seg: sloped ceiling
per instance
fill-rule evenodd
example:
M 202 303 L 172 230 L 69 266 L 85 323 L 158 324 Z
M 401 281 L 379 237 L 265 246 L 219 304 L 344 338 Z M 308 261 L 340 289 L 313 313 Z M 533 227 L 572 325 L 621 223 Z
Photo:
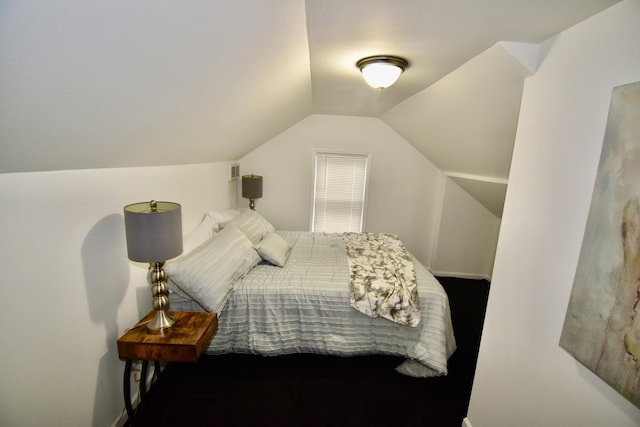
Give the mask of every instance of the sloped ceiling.
M 497 43 L 422 91 L 399 104 L 381 117 L 385 121 L 449 176 L 455 182 L 478 200 L 496 216 L 501 217 L 521 100 L 524 78 L 531 74 L 531 69 L 518 59 L 501 43 Z M 538 58 L 540 50 L 536 44 L 518 44 L 519 51 Z
M 614 4 L 620 0 L 488 0 L 480 2 L 439 0 L 254 0 L 231 1 L 203 0 L 170 1 L 146 0 L 58 1 L 6 0 L 0 3 L 0 173 L 212 162 L 237 159 L 311 113 L 380 117 L 455 181 L 489 207 L 481 193 L 497 193 L 493 190 L 473 192 L 475 188 L 506 185 L 523 81 L 536 67 L 541 57 L 539 43 Z M 411 63 L 397 84 L 379 93 L 365 85 L 354 63 L 359 59 L 374 54 L 392 54 L 406 57 Z
M 163 1 L 151 0 L 61 0 L 51 1 L 9 0 L 0 2 L 0 137 L 3 143 L 0 172 L 200 163 L 237 159 L 312 112 L 311 86 L 304 3 L 299 1 L 273 0 L 212 1 L 208 0 Z

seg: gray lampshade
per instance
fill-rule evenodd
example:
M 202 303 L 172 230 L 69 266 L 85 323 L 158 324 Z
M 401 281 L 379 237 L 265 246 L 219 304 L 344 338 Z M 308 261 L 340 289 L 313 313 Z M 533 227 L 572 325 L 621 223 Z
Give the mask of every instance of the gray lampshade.
M 161 202 L 151 201 L 131 204 L 124 207 L 124 215 L 128 257 L 132 261 L 153 263 L 165 261 L 176 257 L 182 253 L 182 233 L 181 210 L 180 204 L 169 202 Z
M 263 177 L 261 176 L 255 175 L 246 175 L 242 176 L 242 197 L 251 199 L 262 198 L 262 187 Z

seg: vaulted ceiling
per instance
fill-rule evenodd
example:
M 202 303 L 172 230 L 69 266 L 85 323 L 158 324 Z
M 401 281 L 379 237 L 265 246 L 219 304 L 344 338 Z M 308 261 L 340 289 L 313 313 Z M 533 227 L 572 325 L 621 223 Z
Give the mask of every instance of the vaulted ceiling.
M 0 6 L 0 173 L 215 162 L 237 159 L 311 113 L 379 117 L 454 180 L 499 216 L 508 174 L 524 78 L 535 71 L 547 47 L 539 44 L 565 29 L 614 4 L 620 0 L 393 0 L 187 0 L 178 2 L 167 0 L 54 1 L 4 0 Z M 406 57 L 411 63 L 396 85 L 379 93 L 364 84 L 354 62 L 373 54 L 391 54 Z

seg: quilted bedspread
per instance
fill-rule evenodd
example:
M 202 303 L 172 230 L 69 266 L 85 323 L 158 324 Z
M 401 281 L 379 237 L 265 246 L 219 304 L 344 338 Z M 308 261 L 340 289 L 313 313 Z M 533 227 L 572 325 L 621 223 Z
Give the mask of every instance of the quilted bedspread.
M 293 246 L 285 266 L 281 268 L 266 264 L 259 264 L 234 284 L 224 309 L 219 313 L 218 330 L 207 350 L 207 354 L 248 353 L 270 356 L 295 353 L 312 353 L 345 356 L 369 354 L 385 354 L 405 357 L 406 361 L 396 368 L 400 373 L 418 377 L 438 376 L 447 374 L 447 361 L 456 347 L 451 321 L 448 297 L 440 284 L 423 265 L 413 258 L 420 302 L 420 323 L 415 327 L 402 326 L 380 317 L 367 317 L 350 306 L 349 268 L 342 234 L 278 231 L 280 235 Z M 171 293 L 171 310 L 202 310 L 196 303 L 185 296 Z

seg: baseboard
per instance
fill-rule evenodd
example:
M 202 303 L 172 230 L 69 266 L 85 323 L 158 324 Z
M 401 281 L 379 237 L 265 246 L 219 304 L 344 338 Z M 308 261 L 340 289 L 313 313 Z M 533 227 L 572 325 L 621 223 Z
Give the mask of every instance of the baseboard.
M 135 361 L 132 366 L 131 370 L 130 387 L 130 391 L 133 398 L 131 402 L 132 407 L 135 410 L 140 403 L 140 390 L 139 385 L 140 377 L 140 373 L 142 369 L 141 361 Z M 123 427 L 127 424 L 128 416 L 126 409 L 124 407 L 117 418 L 110 427 Z M 153 363 L 147 373 L 147 391 L 150 387 L 155 374 L 154 370 L 155 368 Z
M 122 413 L 119 416 L 114 422 L 111 426 L 112 427 L 123 427 L 125 426 L 128 419 L 127 415 L 125 410 L 123 409 Z
M 436 271 L 430 271 L 434 276 L 449 277 L 461 278 L 465 279 L 484 280 L 491 281 L 491 276 L 481 274 L 465 273 L 458 272 Z
M 468 418 L 465 417 L 463 420 L 462 427 L 472 427 L 472 425 Z

